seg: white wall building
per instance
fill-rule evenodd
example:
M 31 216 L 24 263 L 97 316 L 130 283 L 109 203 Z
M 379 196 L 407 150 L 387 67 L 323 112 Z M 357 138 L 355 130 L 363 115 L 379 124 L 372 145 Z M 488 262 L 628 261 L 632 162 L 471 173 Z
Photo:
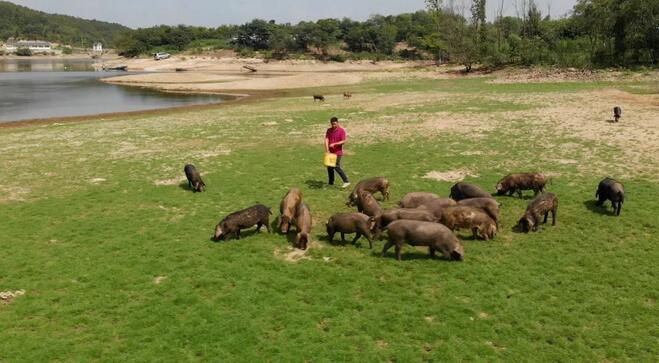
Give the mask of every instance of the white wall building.
M 102 53 L 103 51 L 103 47 L 102 43 L 98 42 L 97 42 L 93 44 L 93 51 L 95 52 Z
M 5 48 L 9 52 L 16 52 L 18 49 L 25 48 L 29 49 L 34 53 L 52 52 L 52 46 L 50 42 L 42 41 L 35 41 L 21 40 L 17 41 L 10 37 L 7 42 Z

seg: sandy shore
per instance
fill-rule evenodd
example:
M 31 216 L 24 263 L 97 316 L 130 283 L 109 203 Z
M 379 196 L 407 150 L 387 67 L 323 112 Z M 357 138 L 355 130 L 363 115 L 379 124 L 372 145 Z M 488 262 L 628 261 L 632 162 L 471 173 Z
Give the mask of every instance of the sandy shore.
M 105 82 L 132 86 L 153 88 L 164 91 L 177 92 L 210 92 L 227 93 L 252 90 L 259 91 L 357 84 L 364 80 L 366 74 L 377 72 L 392 72 L 425 65 L 425 63 L 411 62 L 382 62 L 360 61 L 340 63 L 332 62 L 326 63 L 310 60 L 265 61 L 261 59 L 247 58 L 179 57 L 158 61 L 143 59 L 117 60 L 106 64 L 111 65 L 127 65 L 130 71 L 142 71 L 151 73 L 113 77 L 104 79 Z M 251 72 L 243 66 L 253 67 L 258 72 Z

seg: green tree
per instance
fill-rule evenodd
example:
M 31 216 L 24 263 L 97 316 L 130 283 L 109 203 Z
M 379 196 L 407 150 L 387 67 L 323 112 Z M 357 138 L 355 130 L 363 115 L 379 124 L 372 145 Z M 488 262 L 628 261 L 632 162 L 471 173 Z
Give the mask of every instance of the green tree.
M 295 42 L 291 33 L 289 27 L 282 26 L 278 26 L 273 24 L 268 42 L 268 46 L 272 53 L 272 57 L 276 59 L 284 59 L 288 57 L 289 51 L 295 49 Z
M 433 53 L 437 66 L 442 62 L 442 53 L 444 46 L 441 35 L 442 33 L 442 10 L 443 0 L 425 0 L 426 8 L 428 12 L 431 16 L 433 21 L 433 29 L 425 36 L 423 41 L 425 48 Z

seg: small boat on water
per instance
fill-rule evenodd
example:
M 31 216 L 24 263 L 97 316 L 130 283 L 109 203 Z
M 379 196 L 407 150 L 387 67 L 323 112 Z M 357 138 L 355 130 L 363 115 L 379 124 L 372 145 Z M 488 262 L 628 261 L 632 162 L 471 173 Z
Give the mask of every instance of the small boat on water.
M 117 66 L 105 66 L 104 65 L 103 70 L 108 71 L 127 71 L 128 67 L 127 65 L 121 65 Z

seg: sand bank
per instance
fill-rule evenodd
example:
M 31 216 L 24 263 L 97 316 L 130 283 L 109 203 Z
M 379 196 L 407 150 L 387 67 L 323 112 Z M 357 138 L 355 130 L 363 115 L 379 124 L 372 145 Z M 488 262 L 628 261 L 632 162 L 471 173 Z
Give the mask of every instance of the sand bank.
M 261 91 L 357 84 L 363 81 L 366 73 L 400 71 L 406 69 L 425 65 L 424 63 L 410 62 L 382 62 L 360 61 L 340 63 L 332 62 L 326 63 L 310 60 L 265 61 L 261 59 L 249 58 L 232 58 L 186 57 L 182 56 L 160 61 L 149 59 L 139 59 L 123 60 L 130 71 L 143 71 L 151 73 L 113 77 L 103 80 L 109 83 L 141 87 L 148 87 L 171 92 L 225 92 L 256 90 Z M 248 66 L 257 70 L 257 72 L 248 71 L 244 66 Z

